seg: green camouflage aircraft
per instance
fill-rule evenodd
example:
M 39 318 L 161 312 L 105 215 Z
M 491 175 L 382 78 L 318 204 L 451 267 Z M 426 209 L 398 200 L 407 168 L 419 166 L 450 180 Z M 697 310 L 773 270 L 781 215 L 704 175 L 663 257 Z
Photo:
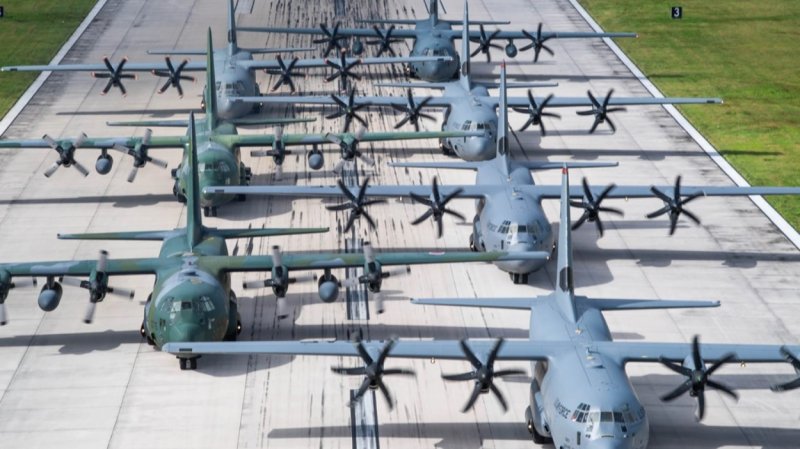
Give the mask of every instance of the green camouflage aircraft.
M 476 136 L 484 134 L 475 132 L 386 132 L 366 133 L 363 129 L 355 133 L 285 134 L 280 130 L 274 135 L 239 135 L 235 125 L 219 119 L 216 102 L 211 29 L 208 33 L 207 74 L 208 78 L 205 93 L 206 120 L 197 124 L 200 189 L 206 186 L 241 186 L 250 184 L 251 171 L 242 161 L 240 148 L 271 146 L 271 150 L 253 152 L 255 156 L 271 156 L 277 167 L 276 178 L 280 179 L 281 167 L 290 146 L 311 145 L 315 148 L 308 153 L 308 162 L 311 169 L 318 170 L 324 165 L 324 158 L 317 145 L 334 144 L 339 145 L 342 161 L 352 161 L 358 157 L 372 166 L 375 162 L 357 149 L 360 142 Z M 75 138 L 56 140 L 46 135 L 42 139 L 22 140 L 0 140 L 0 148 L 52 148 L 58 155 L 58 159 L 43 173 L 48 178 L 60 167 L 73 167 L 86 177 L 90 173 L 75 157 L 77 149 L 99 149 L 101 153 L 95 165 L 96 171 L 102 175 L 109 174 L 113 165 L 113 158 L 107 151 L 114 150 L 133 158 L 133 168 L 128 177 L 129 183 L 134 180 L 139 169 L 150 163 L 166 169 L 167 163 L 151 156 L 149 152 L 154 149 L 183 148 L 184 154 L 182 164 L 173 171 L 174 184 L 173 192 L 180 202 L 185 202 L 189 175 L 187 167 L 189 132 L 182 136 L 152 136 L 151 129 L 146 129 L 143 137 L 91 138 L 83 134 Z M 243 195 L 203 195 L 200 200 L 205 216 L 215 216 L 218 206 L 226 204 L 236 199 L 243 200 Z M 116 125 L 131 126 L 159 126 L 188 127 L 187 120 L 117 122 Z M 240 119 L 236 123 L 253 125 L 280 124 L 314 120 L 310 119 Z M 341 162 L 335 169 L 341 169 Z
M 288 274 L 294 270 L 324 270 L 318 281 L 320 298 L 326 302 L 336 301 L 340 283 L 330 270 L 343 268 L 364 267 L 365 273 L 363 282 L 379 290 L 384 275 L 381 266 L 421 264 L 549 258 L 549 253 L 535 252 L 511 256 L 501 252 L 474 253 L 470 252 L 437 253 L 405 252 L 370 254 L 321 253 L 317 254 L 284 255 L 274 246 L 270 256 L 229 255 L 225 239 L 327 232 L 327 228 L 247 229 L 216 229 L 203 226 L 200 211 L 199 177 L 196 134 L 193 113 L 189 121 L 189 137 L 186 168 L 187 178 L 187 224 L 185 228 L 161 231 L 119 232 L 59 235 L 59 239 L 104 240 L 162 240 L 159 257 L 109 260 L 105 252 L 101 252 L 98 260 L 42 262 L 0 264 L 0 325 L 7 322 L 5 302 L 11 289 L 22 286 L 24 281 L 14 282 L 15 278 L 46 277 L 38 299 L 39 308 L 47 312 L 55 310 L 61 300 L 63 289 L 60 282 L 68 281 L 89 291 L 89 303 L 84 320 L 87 324 L 92 321 L 97 303 L 102 301 L 108 293 L 132 297 L 132 292 L 109 286 L 109 277 L 121 275 L 156 275 L 153 290 L 147 299 L 141 331 L 149 343 L 159 348 L 168 342 L 178 342 L 234 340 L 241 329 L 236 297 L 231 287 L 230 272 L 272 271 L 272 279 L 264 282 L 264 286 L 270 286 L 278 297 L 284 296 L 292 280 Z M 180 356 L 181 369 L 196 369 L 196 356 Z M 80 277 L 88 276 L 88 280 L 79 281 L 63 276 Z

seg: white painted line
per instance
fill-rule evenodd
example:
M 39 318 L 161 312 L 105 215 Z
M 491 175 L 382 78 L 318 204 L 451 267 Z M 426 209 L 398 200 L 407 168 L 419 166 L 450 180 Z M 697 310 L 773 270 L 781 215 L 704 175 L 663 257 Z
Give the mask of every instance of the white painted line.
M 737 186 L 746 187 L 751 185 L 744 178 L 705 138 L 673 105 L 663 105 L 664 108 L 676 121 L 698 144 L 705 152 L 725 173 Z M 749 196 L 755 205 L 763 212 L 796 247 L 800 249 L 800 234 L 761 196 Z M 605 37 L 604 40 L 609 47 L 643 85 L 654 97 L 663 98 L 663 94 L 643 73 L 611 39 Z M 602 28 L 576 0 L 568 0 L 595 32 L 603 32 Z
M 13 122 L 48 78 L 52 72 L 47 71 L 40 74 L 0 122 L 0 135 L 4 134 Z M 71 36 L 65 43 L 49 63 L 49 65 L 58 64 L 71 49 L 76 42 L 85 31 L 108 0 L 99 0 L 93 8 Z
M 379 443 L 378 426 L 375 399 L 376 395 L 374 390 L 368 390 L 359 401 L 353 401 L 357 390 L 350 390 L 351 408 L 351 422 L 352 444 L 352 449 L 379 449 Z

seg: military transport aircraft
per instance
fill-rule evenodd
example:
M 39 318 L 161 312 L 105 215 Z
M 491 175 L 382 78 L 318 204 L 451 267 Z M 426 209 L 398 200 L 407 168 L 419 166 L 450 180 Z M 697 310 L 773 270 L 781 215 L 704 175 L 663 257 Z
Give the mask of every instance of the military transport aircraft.
M 468 21 L 473 25 L 479 25 L 480 31 L 469 31 L 466 37 L 460 31 L 452 29 L 452 25 L 460 24 L 460 21 L 438 19 L 438 0 L 429 0 L 429 18 L 420 20 L 362 20 L 358 22 L 374 24 L 371 29 L 340 28 L 338 23 L 330 30 L 326 24 L 320 24 L 319 28 L 249 27 L 238 27 L 239 32 L 264 32 L 321 35 L 314 43 L 326 44 L 325 57 L 334 49 L 341 51 L 347 48 L 344 41 L 353 36 L 354 40 L 351 51 L 358 56 L 365 50 L 361 38 L 374 38 L 365 42 L 378 48 L 376 55 L 380 58 L 385 52 L 395 56 L 392 44 L 405 39 L 414 39 L 411 56 L 447 57 L 447 60 L 411 62 L 407 69 L 408 74 L 425 80 L 438 82 L 452 79 L 458 73 L 459 59 L 455 46 L 454 39 L 464 39 L 468 47 L 470 41 L 477 42 L 480 46 L 472 55 L 483 53 L 491 61 L 489 48 L 500 48 L 492 40 L 506 40 L 505 52 L 508 57 L 514 58 L 519 51 L 534 50 L 533 60 L 537 63 L 542 49 L 553 56 L 554 51 L 545 45 L 546 41 L 557 38 L 578 38 L 637 37 L 636 33 L 555 32 L 543 31 L 541 22 L 535 33 L 525 31 L 506 31 L 496 30 L 487 34 L 484 25 L 508 24 L 508 22 L 486 21 Z M 518 50 L 513 39 L 531 40 L 529 44 Z M 395 25 L 414 25 L 414 29 L 397 29 Z M 390 25 L 389 28 L 378 28 L 379 25 Z
M 683 343 L 615 342 L 602 311 L 616 311 L 714 307 L 719 306 L 717 301 L 650 300 L 593 298 L 575 295 L 572 258 L 568 170 L 564 168 L 560 191 L 561 211 L 555 291 L 548 295 L 530 298 L 440 299 L 415 299 L 415 304 L 531 310 L 528 340 L 441 340 L 419 341 L 402 340 L 376 341 L 312 341 L 204 343 L 168 343 L 162 350 L 182 356 L 209 354 L 267 354 L 341 356 L 358 357 L 365 363 L 363 367 L 331 367 L 334 373 L 363 376 L 364 380 L 353 398 L 358 401 L 368 389 L 380 389 L 391 406 L 392 400 L 383 376 L 401 374 L 414 375 L 412 370 L 384 367 L 387 358 L 466 360 L 473 366 L 467 373 L 441 375 L 446 381 L 472 381 L 474 386 L 462 412 L 473 407 L 481 394 L 491 392 L 506 410 L 507 404 L 496 382 L 504 376 L 524 374 L 524 369 L 495 369 L 496 361 L 531 361 L 533 377 L 525 417 L 528 430 L 536 444 L 554 443 L 555 448 L 620 449 L 645 449 L 648 443 L 649 431 L 648 416 L 625 371 L 626 364 L 635 362 L 660 363 L 686 378 L 679 386 L 660 398 L 667 402 L 687 393 L 698 400 L 697 418 L 702 419 L 705 412 L 705 390 L 714 389 L 736 398 L 733 390 L 713 379 L 713 374 L 723 365 L 729 363 L 773 363 L 790 362 L 800 375 L 800 345 L 701 344 L 696 336 L 691 345 Z M 789 382 L 771 387 L 775 392 L 800 387 L 800 377 Z
M 259 87 L 255 78 L 255 70 L 277 71 L 281 77 L 272 90 L 284 84 L 295 90 L 292 77 L 297 75 L 296 69 L 331 67 L 334 72 L 328 79 L 340 79 L 342 86 L 346 86 L 348 78 L 359 79 L 359 75 L 353 71 L 356 66 L 363 65 L 442 61 L 450 58 L 437 57 L 347 58 L 343 53 L 332 59 L 293 59 L 288 63 L 278 56 L 273 60 L 254 60 L 252 54 L 266 51 L 238 48 L 237 41 L 233 0 L 228 1 L 228 44 L 226 48 L 214 50 L 213 56 L 217 69 L 215 75 L 217 82 L 214 88 L 221 118 L 232 122 L 253 112 L 253 106 L 231 103 L 229 97 L 259 94 Z M 175 65 L 169 55 L 204 55 L 206 50 L 163 50 L 150 53 L 166 55 L 164 63 L 129 63 L 127 58 L 122 59 L 115 65 L 105 56 L 101 64 L 76 64 L 13 66 L 1 67 L 1 71 L 89 71 L 94 78 L 109 80 L 101 92 L 105 94 L 115 86 L 125 96 L 127 92 L 122 80 L 135 79 L 137 72 L 150 72 L 156 76 L 168 79 L 158 92 L 163 94 L 170 86 L 175 88 L 183 96 L 182 81 L 191 81 L 195 78 L 183 73 L 188 72 L 206 71 L 207 64 L 203 62 L 191 62 L 186 59 Z M 245 121 L 238 124 L 249 124 Z
M 278 247 L 273 247 L 271 256 L 229 256 L 225 239 L 326 232 L 328 228 L 252 229 L 220 229 L 203 227 L 200 214 L 199 165 L 193 113 L 189 121 L 189 139 L 186 165 L 187 179 L 187 223 L 185 228 L 161 231 L 119 232 L 59 235 L 59 239 L 100 240 L 160 240 L 164 242 L 157 258 L 109 259 L 103 251 L 98 260 L 17 263 L 0 264 L 0 325 L 7 322 L 5 304 L 9 291 L 17 286 L 14 278 L 47 277 L 38 299 L 40 309 L 51 312 L 59 305 L 64 290 L 57 278 L 68 276 L 88 276 L 88 280 L 72 282 L 88 290 L 90 300 L 84 321 L 88 323 L 92 321 L 97 303 L 102 301 L 108 292 L 132 297 L 132 292 L 108 286 L 110 277 L 124 275 L 156 275 L 153 290 L 146 303 L 141 331 L 151 344 L 159 347 L 168 342 L 205 341 L 234 339 L 240 328 L 235 294 L 231 288 L 230 272 L 272 271 L 272 279 L 265 282 L 278 297 L 284 297 L 291 282 L 290 271 L 324 270 L 318 281 L 320 300 L 333 303 L 338 297 L 339 282 L 330 270 L 351 267 L 365 267 L 365 272 L 383 278 L 381 266 L 478 261 L 515 260 L 522 258 L 547 259 L 548 253 L 532 253 L 509 256 L 501 252 L 478 255 L 469 252 L 455 253 L 381 253 L 367 257 L 363 254 L 324 253 L 295 255 L 281 253 Z M 195 369 L 196 357 L 180 357 L 181 369 Z M 374 288 L 380 289 L 380 280 Z
M 408 88 L 406 96 L 355 97 L 351 91 L 349 97 L 341 99 L 335 96 L 281 96 L 237 98 L 233 101 L 261 104 L 331 104 L 340 106 L 341 111 L 328 116 L 329 119 L 344 115 L 347 124 L 353 119 L 363 122 L 357 111 L 367 106 L 389 106 L 405 114 L 394 128 L 410 123 L 418 130 L 420 119 L 434 119 L 423 111 L 427 108 L 445 108 L 442 130 L 462 130 L 485 131 L 481 136 L 442 138 L 439 145 L 446 154 L 452 151 L 459 157 L 468 161 L 488 160 L 494 157 L 498 124 L 497 110 L 499 98 L 489 95 L 488 89 L 499 86 L 491 83 L 474 83 L 470 77 L 470 62 L 468 34 L 468 7 L 465 1 L 461 59 L 463 63 L 460 68 L 458 80 L 432 83 L 395 83 L 377 84 L 381 86 Z M 613 131 L 617 129 L 609 117 L 611 113 L 626 110 L 621 106 L 676 104 L 700 104 L 723 103 L 719 98 L 672 98 L 632 97 L 612 98 L 613 89 L 600 101 L 589 91 L 587 97 L 534 97 L 529 90 L 527 97 L 508 97 L 508 104 L 515 110 L 529 114 L 529 119 L 522 130 L 532 124 L 538 125 L 544 136 L 545 130 L 542 118 L 546 116 L 555 117 L 559 115 L 544 110 L 556 107 L 590 107 L 590 110 L 577 112 L 581 115 L 594 115 L 594 121 L 589 132 L 593 133 L 601 123 L 607 122 Z M 410 89 L 416 87 L 439 89 L 444 91 L 443 96 L 433 97 L 413 96 Z M 507 87 L 546 87 L 548 84 L 515 84 Z
M 332 186 L 258 186 L 240 187 L 230 186 L 206 187 L 204 193 L 229 195 L 242 194 L 319 198 L 346 198 L 349 203 L 350 214 L 360 217 L 365 210 L 370 197 L 409 197 L 414 201 L 425 206 L 429 209 L 411 224 L 419 224 L 430 216 L 435 220 L 440 238 L 442 234 L 442 219 L 445 214 L 465 218 L 446 207 L 452 199 L 477 199 L 472 235 L 468 244 L 475 250 L 535 251 L 551 251 L 554 241 L 552 229 L 542 208 L 541 200 L 559 198 L 559 186 L 534 185 L 530 170 L 561 168 L 561 163 L 515 161 L 509 157 L 505 66 L 501 68 L 499 120 L 496 157 L 487 161 L 463 162 L 395 163 L 390 165 L 400 167 L 473 170 L 477 172 L 475 185 L 438 185 L 435 179 L 432 186 L 413 185 L 383 186 L 367 186 L 365 181 L 360 187 Z M 699 224 L 699 219 L 685 208 L 686 204 L 701 196 L 799 195 L 800 187 L 711 187 L 707 186 L 681 187 L 679 176 L 675 186 L 607 186 L 602 188 L 592 187 L 585 181 L 583 187 L 572 187 L 570 192 L 577 206 L 584 208 L 585 212 L 578 225 L 586 221 L 595 222 L 602 236 L 603 227 L 599 212 L 622 213 L 615 209 L 603 207 L 602 202 L 607 198 L 650 198 L 654 196 L 664 201 L 664 207 L 648 216 L 652 218 L 669 213 L 671 235 L 674 231 L 681 213 Z M 502 270 L 509 272 L 514 283 L 527 283 L 527 274 L 543 266 L 543 261 L 496 262 Z M 610 167 L 617 164 L 606 162 L 568 163 L 572 168 Z M 345 210 L 334 205 L 335 210 Z
M 291 151 L 286 147 L 313 145 L 308 155 L 309 166 L 316 171 L 324 165 L 324 157 L 317 145 L 338 145 L 342 159 L 336 167 L 340 169 L 342 163 L 359 158 L 370 164 L 375 164 L 370 158 L 359 151 L 358 147 L 361 142 L 369 142 L 391 140 L 436 138 L 449 135 L 476 135 L 484 132 L 453 132 L 397 133 L 388 132 L 367 133 L 362 129 L 355 133 L 295 134 L 284 134 L 281 128 L 275 135 L 239 135 L 234 124 L 221 120 L 213 89 L 215 82 L 215 62 L 212 55 L 210 28 L 208 34 L 207 72 L 208 80 L 205 91 L 206 122 L 198 123 L 201 187 L 216 185 L 248 185 L 252 172 L 242 161 L 239 147 L 272 146 L 270 151 L 256 151 L 255 155 L 271 156 L 276 164 L 276 178 L 281 178 L 283 160 Z M 100 138 L 90 138 L 83 134 L 76 138 L 55 140 L 46 135 L 42 139 L 24 140 L 0 140 L 0 148 L 52 148 L 58 155 L 58 159 L 43 173 L 48 178 L 60 167 L 73 167 L 86 177 L 89 171 L 75 159 L 76 149 L 97 149 L 101 150 L 95 165 L 96 172 L 103 175 L 108 174 L 113 166 L 113 158 L 107 150 L 114 150 L 133 158 L 134 166 L 128 177 L 129 183 L 134 180 L 139 169 L 150 163 L 166 169 L 167 163 L 150 155 L 151 149 L 184 148 L 183 162 L 173 173 L 174 183 L 173 192 L 180 202 L 184 202 L 189 175 L 187 166 L 189 135 L 152 137 L 151 129 L 147 129 L 142 137 Z M 216 216 L 217 207 L 237 199 L 243 200 L 244 196 L 215 196 L 203 195 L 201 201 L 205 215 Z M 118 125 L 137 126 L 189 126 L 186 120 L 157 121 L 117 122 Z M 274 124 L 289 123 L 310 120 L 296 119 L 249 119 L 247 123 Z

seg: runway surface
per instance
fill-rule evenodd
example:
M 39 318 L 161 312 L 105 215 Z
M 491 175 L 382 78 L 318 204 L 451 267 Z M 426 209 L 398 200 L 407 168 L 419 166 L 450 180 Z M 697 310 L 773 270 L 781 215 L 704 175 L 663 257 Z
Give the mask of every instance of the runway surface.
M 415 368 L 417 379 L 390 379 L 397 405 L 390 411 L 379 395 L 354 410 L 348 408 L 350 392 L 361 380 L 334 376 L 328 367 L 353 360 L 253 356 L 201 358 L 197 372 L 181 372 L 174 357 L 153 350 L 140 338 L 143 304 L 153 282 L 149 277 L 116 278 L 114 284 L 138 290 L 134 302 L 108 298 L 99 307 L 94 325 L 82 324 L 86 292 L 67 287 L 59 309 L 47 315 L 36 306 L 36 290 L 14 290 L 7 302 L 10 321 L 0 332 L 0 447 L 17 448 L 268 448 L 355 447 L 521 448 L 533 445 L 523 424 L 530 378 L 509 379 L 500 385 L 511 406 L 505 415 L 494 399 L 483 395 L 472 412 L 459 413 L 471 385 L 442 383 L 439 374 L 461 371 L 467 363 L 396 360 L 386 365 Z M 667 220 L 646 220 L 643 215 L 661 206 L 657 199 L 608 202 L 625 209 L 625 219 L 608 220 L 605 238 L 588 225 L 574 233 L 576 293 L 600 297 L 722 300 L 722 308 L 708 310 L 607 313 L 615 339 L 684 342 L 701 333 L 704 342 L 797 343 L 800 327 L 797 298 L 800 287 L 800 254 L 748 199 L 700 199 L 690 207 L 704 220 L 700 228 L 683 220 L 674 238 L 667 237 Z M 157 254 L 159 243 L 58 241 L 56 233 L 113 230 L 169 229 L 183 224 L 183 206 L 172 199 L 169 172 L 148 165 L 133 184 L 125 182 L 132 161 L 117 157 L 111 175 L 82 178 L 76 170 L 62 168 L 49 180 L 41 175 L 56 157 L 50 150 L 17 150 L 0 152 L 0 245 L 3 262 L 94 258 L 101 247 L 113 257 L 148 257 Z M 279 321 L 271 291 L 238 291 L 244 327 L 243 340 L 323 338 L 349 339 L 355 331 L 367 338 L 526 338 L 528 313 L 412 306 L 408 297 L 447 296 L 521 296 L 548 293 L 555 277 L 552 263 L 523 286 L 512 285 L 507 275 L 490 265 L 413 267 L 410 275 L 385 280 L 386 313 L 351 312 L 348 302 L 320 303 L 313 282 L 292 285 L 289 295 L 290 317 Z M 738 404 L 711 392 L 704 423 L 693 421 L 694 403 L 687 396 L 665 405 L 657 398 L 683 380 L 659 366 L 629 364 L 628 371 L 651 419 L 651 448 L 798 447 L 799 393 L 773 394 L 767 387 L 794 374 L 790 366 L 725 366 L 717 378 L 739 390 Z M 731 185 L 730 181 L 660 107 L 646 107 L 613 116 L 619 130 L 586 135 L 590 120 L 565 109 L 561 121 L 547 121 L 547 138 L 532 130 L 518 135 L 525 151 L 514 150 L 520 159 L 620 161 L 620 168 L 572 171 L 573 184 L 587 174 L 593 184 L 671 184 L 679 173 L 687 184 Z M 104 81 L 80 74 L 53 74 L 7 132 L 5 137 L 74 136 L 82 131 L 93 136 L 143 134 L 143 129 L 105 127 L 104 121 L 172 117 L 172 109 L 198 107 L 203 77 L 179 100 L 174 91 L 156 95 L 162 80 L 147 75 L 128 83 L 127 99 L 115 91 L 100 97 Z M 209 24 L 219 48 L 225 37 L 225 4 L 209 0 L 110 0 L 62 62 L 98 62 L 105 54 L 115 59 L 158 60 L 143 53 L 149 48 L 202 48 Z M 584 95 L 587 89 L 601 94 L 614 87 L 616 95 L 648 95 L 643 87 L 600 40 L 549 41 L 557 56 L 533 65 L 530 52 L 508 63 L 510 76 L 524 80 L 557 80 L 561 85 L 538 94 Z M 328 234 L 256 241 L 255 253 L 266 253 L 273 243 L 289 250 L 345 249 L 345 237 L 368 239 L 378 248 L 429 247 L 466 248 L 471 227 L 447 219 L 445 237 L 437 241 L 433 224 L 408 225 L 425 210 L 405 202 L 373 209 L 378 232 L 369 232 L 364 222 L 353 235 Z M 238 24 L 313 26 L 341 11 L 346 25 L 356 18 L 401 18 L 426 16 L 422 2 L 310 1 L 239 1 Z M 253 198 L 220 209 L 220 218 L 205 219 L 210 226 L 343 226 L 344 216 L 325 212 L 321 200 L 288 201 Z M 586 31 L 590 29 L 566 0 L 472 0 L 469 13 L 476 19 L 512 20 L 514 28 L 534 29 L 541 20 L 548 29 Z M 376 168 L 359 167 L 359 180 L 370 174 L 376 184 L 428 183 L 435 174 L 445 183 L 473 183 L 473 173 L 391 169 L 386 162 L 444 160 L 434 142 L 373 145 Z M 310 171 L 301 152 L 287 159 L 283 184 L 333 185 L 335 157 L 328 156 L 323 172 Z M 241 46 L 307 46 L 308 37 L 239 34 Z M 256 184 L 273 182 L 273 162 L 247 156 Z M 374 80 L 402 80 L 400 67 L 363 69 Z M 292 132 L 337 130 L 340 122 L 322 120 L 289 128 Z M 375 111 L 368 115 L 371 130 L 389 129 L 398 118 Z M 328 90 L 319 70 L 300 83 L 309 91 Z M 537 183 L 558 183 L 559 172 L 536 172 Z M 499 71 L 478 57 L 472 68 L 481 75 Z M 473 202 L 460 200 L 455 206 L 468 217 L 474 215 Z M 445 1 L 449 17 L 461 17 L 461 3 Z M 174 168 L 181 157 L 178 150 L 160 152 Z M 98 154 L 86 150 L 77 156 L 89 168 Z M 363 93 L 402 92 L 358 84 Z M 547 202 L 548 217 L 557 221 L 557 202 Z M 234 274 L 233 286 L 258 277 Z M 260 72 L 262 92 L 275 80 Z M 512 126 L 519 127 L 526 117 L 511 113 Z M 181 129 L 160 129 L 155 135 L 182 133 Z

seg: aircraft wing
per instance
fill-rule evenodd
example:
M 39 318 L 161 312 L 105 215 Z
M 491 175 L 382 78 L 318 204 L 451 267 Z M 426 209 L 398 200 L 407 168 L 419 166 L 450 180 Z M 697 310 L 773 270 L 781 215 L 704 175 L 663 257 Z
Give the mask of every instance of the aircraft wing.
M 103 63 L 97 63 L 95 64 L 74 64 L 40 65 L 6 66 L 0 68 L 0 71 L 76 71 L 104 73 L 109 71 L 109 67 Z M 169 68 L 165 62 L 131 63 L 126 62 L 123 67 L 124 72 L 150 72 L 154 70 L 164 70 L 168 72 Z M 199 61 L 197 62 L 188 62 L 183 69 L 185 71 L 206 71 L 206 66 L 205 61 Z M 113 64 L 112 69 L 117 67 L 119 64 Z
M 0 280 L 5 274 L 14 277 L 30 277 L 53 276 L 89 276 L 97 266 L 97 260 L 82 260 L 80 261 L 64 261 L 42 262 L 16 263 L 0 264 Z M 130 275 L 153 274 L 162 266 L 163 261 L 157 258 L 137 258 L 133 259 L 108 259 L 105 273 L 112 275 Z
M 595 32 L 564 32 L 542 31 L 540 39 L 544 39 L 585 38 L 634 38 L 638 37 L 638 33 L 624 32 L 597 33 Z M 517 31 L 500 30 L 496 35 L 494 30 L 486 30 L 486 36 L 492 36 L 492 40 L 511 39 L 530 39 L 523 30 Z M 462 29 L 457 30 L 442 30 L 439 35 L 452 39 L 462 39 Z M 482 38 L 480 30 L 476 29 L 469 29 L 469 35 L 470 39 L 478 40 Z M 539 37 L 535 31 L 531 31 L 529 36 Z
M 745 196 L 762 195 L 766 196 L 773 195 L 800 195 L 800 187 L 750 187 L 724 186 L 680 186 L 680 193 L 682 197 L 698 195 L 705 196 Z M 657 189 L 670 198 L 674 198 L 675 186 L 616 186 L 605 197 L 610 198 L 643 198 L 656 197 L 652 190 Z M 523 186 L 519 189 L 526 191 L 531 195 L 546 199 L 556 199 L 560 197 L 561 186 L 555 185 L 536 185 L 532 186 Z M 570 197 L 579 198 L 585 196 L 582 186 L 570 186 Z M 597 197 L 607 186 L 590 186 L 593 195 Z
M 346 66 L 357 62 L 361 65 L 389 64 L 402 63 L 427 62 L 439 62 L 452 60 L 450 56 L 423 56 L 415 57 L 374 57 L 356 58 L 348 57 L 344 59 Z M 341 64 L 341 59 L 337 58 L 315 58 L 311 59 L 298 59 L 294 66 L 296 68 L 312 68 L 329 67 L 328 61 L 331 61 L 337 64 Z M 246 69 L 252 70 L 261 69 L 281 69 L 277 60 L 243 60 L 236 63 Z
M 653 105 L 676 104 L 720 104 L 724 101 L 720 98 L 688 97 L 667 97 L 663 98 L 647 97 L 611 97 L 608 101 L 608 106 L 630 106 Z M 553 96 L 547 103 L 546 107 L 593 107 L 595 105 L 590 97 L 563 97 Z M 527 97 L 507 97 L 509 107 L 526 107 L 531 103 Z M 499 103 L 499 97 L 481 97 L 479 100 L 491 107 L 497 107 Z M 534 97 L 537 105 L 542 105 L 547 97 Z M 601 103 L 605 98 L 601 97 L 597 99 Z
M 207 343 L 203 342 L 179 343 L 169 343 L 162 348 L 163 351 L 173 353 L 220 354 L 268 354 L 360 357 L 353 342 L 337 341 L 242 341 L 236 342 Z M 390 350 L 387 357 L 403 358 L 463 360 L 467 358 L 457 340 L 441 340 L 417 341 L 397 340 Z M 561 351 L 572 349 L 572 342 L 533 342 L 525 341 L 505 341 L 497 354 L 497 360 L 545 360 Z M 476 355 L 485 357 L 490 351 L 496 340 L 466 340 L 469 347 Z M 382 341 L 363 341 L 363 345 L 374 358 L 387 343 Z
M 675 362 L 681 362 L 692 354 L 692 343 L 658 343 L 636 342 L 597 342 L 592 345 L 600 352 L 616 360 L 622 364 L 630 362 L 658 362 L 662 358 Z M 749 344 L 726 344 L 700 343 L 700 352 L 705 362 L 715 362 L 721 360 L 729 353 L 736 354 L 732 362 L 751 363 L 776 363 L 785 362 L 786 358 L 780 349 L 783 347 L 796 354 L 800 354 L 800 346 L 796 345 L 792 346 Z
M 375 261 L 385 266 L 402 265 L 437 264 L 475 262 L 491 262 L 509 260 L 546 260 L 550 257 L 548 252 L 521 252 L 517 253 L 495 252 L 466 252 L 375 252 Z M 284 254 L 281 258 L 281 264 L 290 270 L 318 270 L 363 267 L 366 261 L 363 253 L 320 253 L 318 254 Z M 270 271 L 275 265 L 272 256 L 202 256 L 197 263 L 220 272 L 243 272 Z
M 205 187 L 204 194 L 236 194 L 263 195 L 281 197 L 310 198 L 337 198 L 345 196 L 338 186 L 271 186 L 221 186 Z M 424 185 L 411 185 L 407 186 L 367 186 L 366 197 L 389 197 L 394 198 L 409 197 L 413 194 L 428 198 L 432 193 L 432 187 Z M 502 190 L 503 186 L 450 185 L 443 185 L 439 187 L 440 194 L 444 197 L 459 190 L 458 198 L 467 198 L 476 199 L 483 198 L 493 193 L 495 188 Z M 358 195 L 359 186 L 347 187 L 354 196 Z
M 240 27 L 236 26 L 236 32 L 261 32 L 291 34 L 299 34 L 327 36 L 320 28 L 297 28 L 275 27 Z M 364 29 L 352 28 L 339 28 L 335 31 L 337 35 L 346 36 L 371 37 L 376 38 L 382 37 L 377 34 L 373 29 L 368 28 Z M 391 38 L 416 38 L 417 32 L 412 29 L 402 29 L 394 28 L 391 33 Z
M 19 140 L 11 139 L 0 139 L 0 148 L 52 148 L 52 143 L 54 142 L 63 148 L 73 147 L 76 149 L 86 148 L 97 149 L 108 149 L 116 145 L 120 145 L 131 148 L 142 142 L 142 137 L 86 137 L 80 136 L 75 138 L 71 138 L 55 139 L 51 142 L 45 139 L 23 139 Z M 189 139 L 185 136 L 152 136 L 148 144 L 148 148 L 181 148 Z
M 401 140 L 428 139 L 455 137 L 467 137 L 484 135 L 484 131 L 425 131 L 415 132 L 367 132 L 362 134 L 352 133 L 299 134 L 283 134 L 282 139 L 283 143 L 288 146 L 323 144 L 334 144 L 338 141 L 349 142 L 371 142 Z M 275 140 L 275 135 L 229 135 L 213 136 L 211 139 L 217 142 L 231 146 L 265 146 L 272 145 Z
M 306 104 L 329 105 L 335 105 L 338 103 L 330 96 L 253 96 L 249 97 L 237 97 L 232 100 L 247 103 L 278 104 Z M 354 105 L 391 106 L 400 106 L 404 107 L 408 105 L 407 97 L 401 96 L 363 96 L 361 97 L 353 97 Z M 413 96 L 414 104 L 418 105 L 425 101 L 425 107 L 449 107 L 453 101 L 450 97 L 427 97 Z M 348 97 L 339 97 L 341 101 L 347 103 Z

